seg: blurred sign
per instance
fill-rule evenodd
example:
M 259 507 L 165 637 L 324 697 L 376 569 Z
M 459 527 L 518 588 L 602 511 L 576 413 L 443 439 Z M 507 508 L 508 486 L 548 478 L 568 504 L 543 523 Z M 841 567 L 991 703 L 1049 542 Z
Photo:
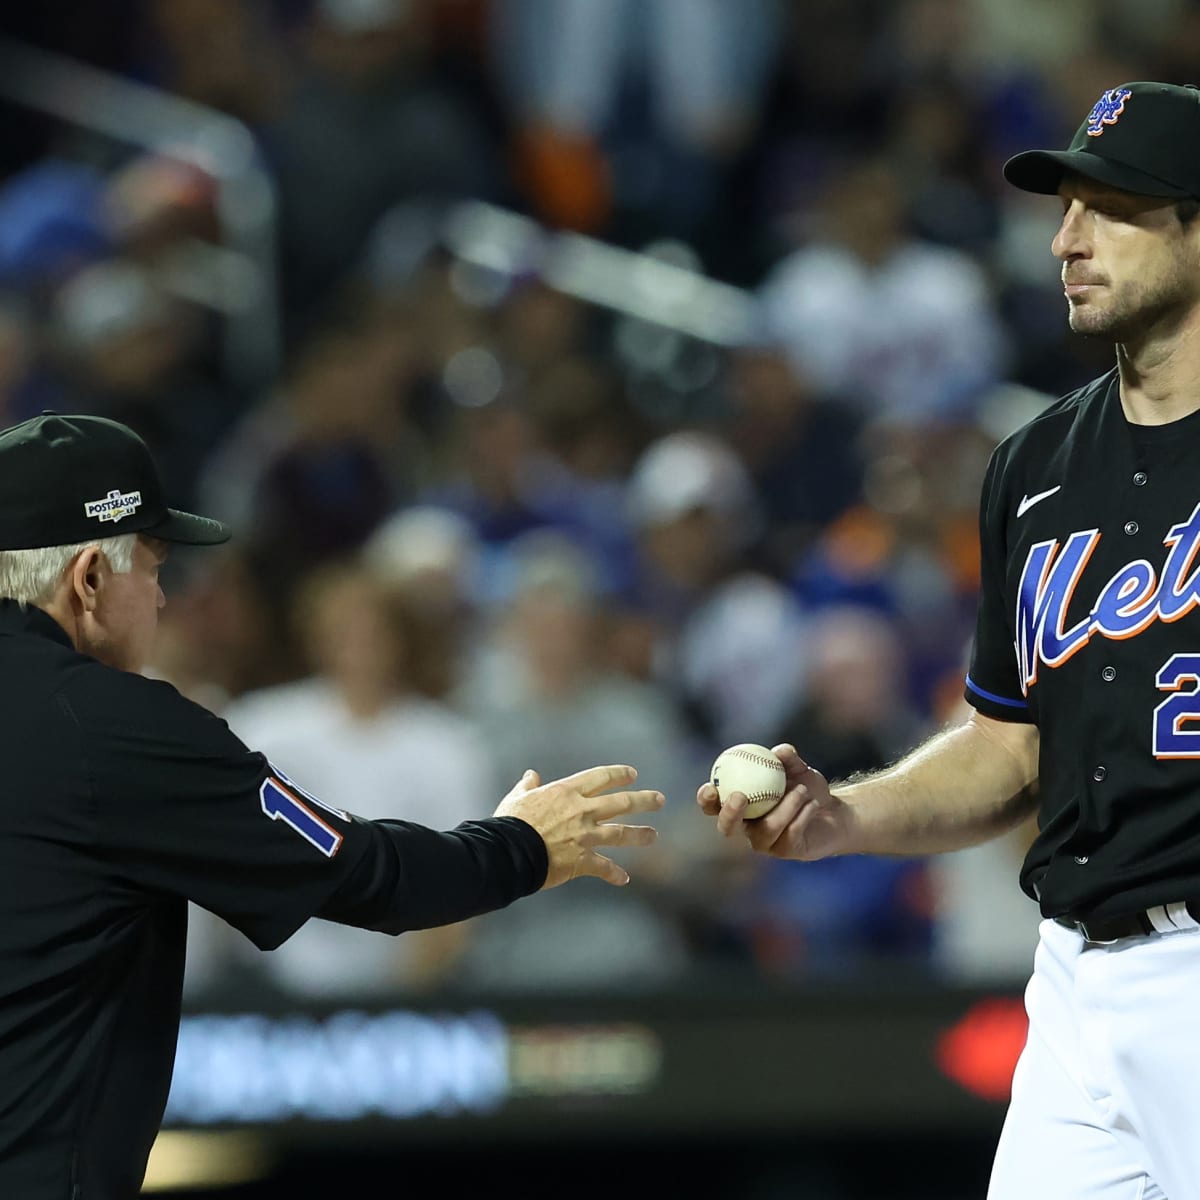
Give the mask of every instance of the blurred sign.
M 1028 1022 L 1023 1002 L 1016 998 L 990 998 L 975 1005 L 938 1040 L 936 1059 L 946 1075 L 974 1094 L 988 1100 L 1005 1102 L 1010 1098 L 1013 1073 L 1028 1034 Z
M 662 1051 L 655 1033 L 638 1025 L 509 1027 L 493 1013 L 429 1014 L 396 1010 L 373 1014 L 348 1010 L 324 1016 L 244 1014 L 188 1016 L 182 1024 L 166 1125 L 241 1124 L 295 1120 L 344 1122 L 373 1117 L 404 1119 L 490 1113 L 519 1096 L 551 1098 L 622 1095 L 648 1090 L 658 1082 Z
M 282 1138 L 353 1137 L 421 1140 L 538 1136 L 550 1120 L 561 1133 L 690 1133 L 850 1132 L 883 1129 L 984 1132 L 998 1127 L 1024 1029 L 1018 996 L 967 994 L 930 987 L 916 990 L 833 992 L 759 989 L 749 992 L 490 1002 L 450 1008 L 245 1009 L 189 1011 L 183 1021 L 165 1128 L 255 1128 Z

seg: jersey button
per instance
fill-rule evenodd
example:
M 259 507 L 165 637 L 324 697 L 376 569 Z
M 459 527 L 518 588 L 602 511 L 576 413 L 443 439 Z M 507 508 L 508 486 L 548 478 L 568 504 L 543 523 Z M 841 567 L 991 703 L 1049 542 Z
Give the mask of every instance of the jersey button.
M 1093 779 L 1097 782 L 1102 782 L 1106 778 L 1107 772 L 1106 768 L 1102 765 L 1097 765 L 1093 771 Z
M 1128 521 L 1124 527 L 1124 532 L 1128 535 L 1132 535 L 1138 532 L 1139 527 L 1136 521 Z
M 1110 665 L 1104 667 L 1101 672 L 1102 679 L 1107 682 L 1114 680 L 1116 676 L 1116 669 Z
M 1148 475 L 1143 471 L 1137 471 L 1132 477 L 1132 481 L 1135 486 L 1144 486 L 1148 480 Z

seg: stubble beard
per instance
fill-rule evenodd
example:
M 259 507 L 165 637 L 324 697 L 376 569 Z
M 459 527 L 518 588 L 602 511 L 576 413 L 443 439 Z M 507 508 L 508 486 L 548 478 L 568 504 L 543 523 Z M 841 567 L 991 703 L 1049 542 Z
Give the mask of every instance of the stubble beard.
M 1124 340 L 1124 330 L 1128 320 L 1127 314 L 1110 310 L 1103 310 L 1090 306 L 1071 304 L 1069 311 L 1069 327 L 1073 333 L 1116 343 Z
M 1142 283 L 1128 285 L 1118 292 L 1109 287 L 1104 292 L 1107 302 L 1102 305 L 1069 303 L 1069 326 L 1073 332 L 1118 344 L 1127 344 L 1141 340 L 1166 321 L 1189 310 L 1197 301 L 1195 285 L 1181 265 L 1176 264 L 1175 269 L 1152 284 Z
M 1072 305 L 1067 319 L 1073 332 L 1089 337 L 1096 337 L 1105 342 L 1126 343 L 1138 341 L 1172 312 L 1179 312 L 1187 304 L 1175 288 L 1139 289 L 1135 293 L 1112 297 L 1110 304 L 1100 307 L 1092 305 Z

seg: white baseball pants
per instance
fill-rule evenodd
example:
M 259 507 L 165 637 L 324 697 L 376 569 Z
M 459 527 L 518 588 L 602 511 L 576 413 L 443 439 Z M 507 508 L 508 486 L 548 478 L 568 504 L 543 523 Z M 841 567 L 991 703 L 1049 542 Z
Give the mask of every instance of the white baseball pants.
M 987 1200 L 1200 1200 L 1200 928 L 1123 940 L 1112 946 L 1085 947 L 1081 936 L 1051 921 L 1042 921 L 1032 977 L 1025 992 L 1030 1034 L 1014 1075 L 1011 1102 L 995 1157 Z

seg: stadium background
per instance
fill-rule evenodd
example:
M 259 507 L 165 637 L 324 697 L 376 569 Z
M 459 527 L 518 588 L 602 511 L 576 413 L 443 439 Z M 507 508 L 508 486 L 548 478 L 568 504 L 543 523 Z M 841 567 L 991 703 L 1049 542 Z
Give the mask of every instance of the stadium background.
M 1111 350 L 1069 337 L 1050 243 L 1056 205 L 1005 189 L 999 164 L 1018 148 L 1064 143 L 1101 91 L 1127 79 L 1200 77 L 1200 6 L 1177 0 L 579 0 L 52 0 L 4 10 L 0 68 L 0 415 L 5 425 L 48 408 L 110 414 L 138 428 L 164 463 L 172 502 L 229 519 L 238 534 L 228 549 L 172 559 L 154 672 L 223 714 L 243 737 L 331 803 L 444 827 L 489 812 L 527 764 L 549 778 L 596 762 L 629 761 L 669 797 L 657 850 L 637 857 L 629 889 L 573 884 L 466 926 L 393 940 L 314 925 L 268 956 L 195 911 L 177 1086 L 148 1183 L 189 1196 L 364 1195 L 368 1173 L 417 1194 L 462 1194 L 507 1180 L 525 1193 L 955 1198 L 980 1196 L 1024 1024 L 1019 1003 L 1037 916 L 1014 882 L 1028 832 L 942 859 L 769 864 L 716 841 L 691 799 L 722 745 L 790 739 L 830 777 L 879 766 L 962 711 L 961 685 L 977 589 L 975 508 L 983 467 L 994 443 L 1053 397 L 1107 368 Z

